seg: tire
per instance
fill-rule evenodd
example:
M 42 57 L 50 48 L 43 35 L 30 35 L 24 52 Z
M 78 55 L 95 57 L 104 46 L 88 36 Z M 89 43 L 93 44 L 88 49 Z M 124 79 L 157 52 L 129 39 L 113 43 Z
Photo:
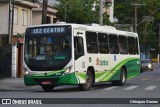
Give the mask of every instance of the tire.
M 112 85 L 121 86 L 125 85 L 127 76 L 126 74 L 126 70 L 123 68 L 121 68 L 120 80 L 112 81 Z
M 53 91 L 54 87 L 53 85 L 43 85 L 41 86 L 44 91 L 49 92 Z
M 80 84 L 79 86 L 81 90 L 86 91 L 90 90 L 93 84 L 93 74 L 89 71 L 87 71 L 87 75 L 86 82 L 84 84 Z

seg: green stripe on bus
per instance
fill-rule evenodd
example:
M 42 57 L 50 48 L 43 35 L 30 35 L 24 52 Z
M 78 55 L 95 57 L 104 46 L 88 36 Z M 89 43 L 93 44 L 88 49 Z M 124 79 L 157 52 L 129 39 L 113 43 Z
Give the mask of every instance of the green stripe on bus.
M 115 80 L 118 79 L 119 79 L 120 76 L 114 76 L 116 75 L 120 75 L 120 71 L 123 65 L 127 65 L 125 66 L 129 69 L 136 69 L 138 70 L 134 72 L 128 71 L 128 78 L 129 78 L 139 75 L 139 70 L 141 70 L 137 68 L 139 67 L 135 68 L 135 66 L 133 66 L 135 62 L 136 60 L 136 62 L 140 60 L 139 58 L 128 58 L 126 59 L 125 59 L 120 62 L 112 68 L 110 69 L 112 70 L 106 71 L 101 71 L 95 72 L 95 80 L 96 82 L 101 81 L 108 81 L 114 79 L 113 77 L 116 77 Z M 75 73 L 79 76 L 78 77 L 85 80 L 86 76 L 85 78 L 86 72 L 81 72 L 79 73 Z M 129 67 L 128 64 L 131 64 Z M 138 67 L 138 64 L 137 65 Z

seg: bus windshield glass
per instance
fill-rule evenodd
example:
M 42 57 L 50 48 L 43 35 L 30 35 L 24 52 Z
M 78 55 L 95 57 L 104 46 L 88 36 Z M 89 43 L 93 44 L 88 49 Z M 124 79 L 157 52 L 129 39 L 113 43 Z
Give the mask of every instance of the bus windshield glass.
M 34 71 L 45 71 L 58 70 L 63 69 L 70 60 L 71 58 L 71 27 L 69 26 L 61 27 L 49 26 L 51 27 L 46 27 L 28 28 L 26 31 L 25 39 L 24 58 L 25 62 L 30 69 Z

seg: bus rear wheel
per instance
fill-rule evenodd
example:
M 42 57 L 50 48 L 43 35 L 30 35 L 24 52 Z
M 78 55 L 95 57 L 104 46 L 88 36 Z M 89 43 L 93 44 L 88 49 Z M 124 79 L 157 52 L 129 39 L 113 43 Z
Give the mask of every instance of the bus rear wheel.
M 49 92 L 53 91 L 54 87 L 53 85 L 43 85 L 41 86 L 43 90 Z
M 89 70 L 87 73 L 86 82 L 84 84 L 80 84 L 79 86 L 81 90 L 86 91 L 90 90 L 91 86 L 92 88 L 93 82 L 93 75 Z
M 112 81 L 112 85 L 121 86 L 125 85 L 127 77 L 126 72 L 127 71 L 123 68 L 121 68 L 120 80 Z

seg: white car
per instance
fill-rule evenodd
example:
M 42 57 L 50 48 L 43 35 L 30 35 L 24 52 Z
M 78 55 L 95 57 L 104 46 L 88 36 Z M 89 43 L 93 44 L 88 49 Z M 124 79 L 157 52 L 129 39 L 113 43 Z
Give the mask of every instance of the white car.
M 153 71 L 153 65 L 151 60 L 149 59 L 145 59 L 141 60 L 141 70 L 143 71 L 144 70 L 148 70 Z

